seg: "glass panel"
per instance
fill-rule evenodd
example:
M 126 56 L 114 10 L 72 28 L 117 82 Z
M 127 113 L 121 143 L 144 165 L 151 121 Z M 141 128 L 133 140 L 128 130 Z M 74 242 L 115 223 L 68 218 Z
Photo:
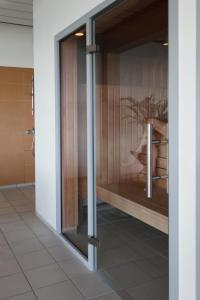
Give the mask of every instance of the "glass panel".
M 62 233 L 68 239 L 82 252 L 87 256 L 88 247 L 87 238 L 87 152 L 87 126 L 86 122 L 87 118 L 86 95 L 86 31 L 85 26 L 61 42 L 61 111 L 62 139 L 61 143 L 62 147 Z
M 161 300 L 168 299 L 168 202 L 167 179 L 158 179 L 168 175 L 168 49 L 168 1 L 131 1 L 126 0 L 95 19 L 96 35 L 96 42 L 100 50 L 96 55 L 96 151 L 97 211 L 98 235 L 100 240 L 99 259 L 99 267 L 117 290 L 121 290 L 120 294 L 125 299 L 147 299 L 152 298 Z M 147 198 L 147 123 L 151 123 L 153 127 L 153 140 L 162 140 L 166 143 L 152 143 L 153 154 L 151 158 L 153 175 L 153 195 L 151 199 Z M 155 282 L 148 286 L 153 277 Z M 137 289 L 132 287 L 137 285 Z

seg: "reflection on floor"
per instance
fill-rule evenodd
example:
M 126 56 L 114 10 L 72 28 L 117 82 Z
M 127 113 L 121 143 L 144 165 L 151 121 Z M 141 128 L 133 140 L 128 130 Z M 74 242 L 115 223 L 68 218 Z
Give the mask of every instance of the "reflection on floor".
M 107 205 L 99 205 L 98 210 L 98 226 L 102 248 L 99 249 L 100 269 L 97 273 L 90 272 L 66 247 L 61 240 L 46 227 L 34 214 L 34 187 L 27 188 L 0 190 L 0 299 L 15 300 L 64 300 L 68 299 L 73 300 L 118 300 L 122 299 L 131 300 L 167 300 L 168 257 L 167 246 L 167 237 L 163 234 Z
M 136 219 L 106 204 L 99 205 L 98 214 L 98 229 L 101 248 L 99 250 L 100 272 L 106 279 L 115 291 L 117 291 L 121 298 L 127 300 L 168 300 L 168 236 Z

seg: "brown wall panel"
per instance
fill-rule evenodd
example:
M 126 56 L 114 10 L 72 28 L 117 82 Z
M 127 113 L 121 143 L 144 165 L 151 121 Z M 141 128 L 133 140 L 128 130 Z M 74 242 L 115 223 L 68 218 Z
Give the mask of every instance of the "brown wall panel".
M 34 182 L 34 158 L 31 151 L 32 145 L 32 137 L 25 134 L 26 130 L 34 127 L 34 119 L 32 115 L 32 83 L 33 69 L 19 68 L 12 68 L 0 67 L 0 138 L 1 142 L 0 153 L 0 185 L 5 185 L 23 183 Z M 26 153 L 27 149 L 32 154 L 26 157 Z

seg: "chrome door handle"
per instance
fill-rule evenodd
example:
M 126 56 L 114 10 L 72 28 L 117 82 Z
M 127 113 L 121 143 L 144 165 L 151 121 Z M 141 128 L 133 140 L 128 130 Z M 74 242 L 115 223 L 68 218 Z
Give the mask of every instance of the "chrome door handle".
M 152 175 L 153 171 L 152 160 L 152 144 L 153 128 L 151 124 L 149 122 L 147 125 L 147 198 L 152 198 Z
M 153 127 L 151 123 L 147 124 L 147 198 L 152 198 L 153 194 L 153 180 L 168 179 L 168 175 L 157 176 L 153 176 L 153 156 L 152 158 L 153 153 L 153 149 L 152 145 L 155 144 L 160 145 L 169 143 L 168 142 L 168 140 L 153 140 Z
M 25 131 L 26 136 L 27 135 L 31 135 L 34 136 L 35 134 L 35 129 L 33 128 L 31 129 L 29 129 Z

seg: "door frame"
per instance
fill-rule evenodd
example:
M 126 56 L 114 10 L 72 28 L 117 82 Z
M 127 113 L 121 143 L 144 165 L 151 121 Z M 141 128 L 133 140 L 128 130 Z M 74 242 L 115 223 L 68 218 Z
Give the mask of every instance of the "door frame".
M 169 300 L 180 300 L 179 281 L 180 272 L 179 267 L 179 180 L 179 143 L 178 139 L 179 135 L 179 121 L 177 116 L 179 116 L 179 91 L 178 87 L 179 81 L 179 17 L 179 0 L 169 0 L 169 101 L 169 175 L 169 262 Z M 88 13 L 55 36 L 55 53 L 56 103 L 56 152 L 56 208 L 57 232 L 61 234 L 61 164 L 60 153 L 61 149 L 60 144 L 60 67 L 60 57 L 59 42 L 79 28 L 86 25 L 87 29 L 87 42 L 89 43 L 92 38 L 92 21 L 95 16 L 111 6 L 117 4 L 118 0 L 106 0 Z M 89 193 L 94 197 L 89 199 L 88 205 L 90 206 L 88 218 L 90 218 L 89 229 L 90 234 L 96 235 L 95 223 L 95 204 L 94 187 L 95 181 L 94 170 L 95 148 L 93 131 L 88 128 L 89 139 L 88 142 L 88 148 L 92 155 L 89 159 L 88 175 L 91 179 L 89 187 Z M 74 251 L 91 270 L 96 270 L 96 254 L 94 246 L 90 246 L 87 263 L 75 249 Z M 93 75 L 92 62 L 91 54 L 87 54 L 87 77 L 94 81 Z M 94 96 L 92 89 L 91 81 L 87 88 L 87 103 L 91 104 L 92 96 Z M 88 118 L 90 124 L 96 121 Z M 91 105 L 89 109 L 94 109 Z

